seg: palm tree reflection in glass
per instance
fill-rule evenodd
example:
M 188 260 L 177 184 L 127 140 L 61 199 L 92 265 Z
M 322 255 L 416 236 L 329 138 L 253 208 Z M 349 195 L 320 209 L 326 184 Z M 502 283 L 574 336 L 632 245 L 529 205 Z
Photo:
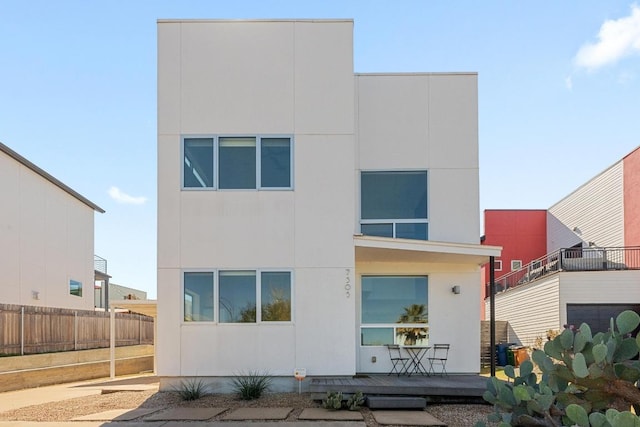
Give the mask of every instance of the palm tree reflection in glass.
M 427 339 L 428 335 L 428 328 L 425 324 L 425 327 L 398 327 L 396 330 L 396 334 L 399 340 L 401 340 L 403 345 L 419 345 L 423 344 L 423 340 Z M 404 313 L 400 315 L 396 323 L 403 324 L 427 323 L 427 316 L 425 304 L 413 304 L 407 307 L 404 307 Z

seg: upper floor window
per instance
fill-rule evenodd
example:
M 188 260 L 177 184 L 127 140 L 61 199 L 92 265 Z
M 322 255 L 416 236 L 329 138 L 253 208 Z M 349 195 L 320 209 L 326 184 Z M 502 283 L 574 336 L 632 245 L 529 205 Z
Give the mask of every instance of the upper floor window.
M 286 137 L 236 136 L 228 137 L 184 137 L 183 142 L 183 188 L 197 189 L 292 189 L 292 138 Z
M 380 172 L 361 172 L 361 232 L 365 235 L 411 239 L 428 240 L 427 191 L 427 171 L 384 171 Z

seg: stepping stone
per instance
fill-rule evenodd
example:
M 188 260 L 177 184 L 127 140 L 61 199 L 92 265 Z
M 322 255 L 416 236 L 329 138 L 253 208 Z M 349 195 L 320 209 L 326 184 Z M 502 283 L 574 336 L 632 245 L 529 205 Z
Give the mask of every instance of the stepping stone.
M 422 426 L 446 426 L 446 424 L 434 417 L 426 411 L 371 411 L 374 418 L 379 424 L 386 425 L 399 425 Z
M 207 420 L 214 417 L 227 410 L 227 408 L 198 408 L 181 407 L 177 408 L 172 408 L 163 412 L 157 413 L 145 418 L 145 421 L 166 421 L 183 420 L 188 421 Z
M 129 421 L 158 411 L 162 408 L 137 408 L 135 409 L 117 409 L 73 418 L 72 421 Z
M 424 409 L 426 406 L 426 399 L 418 397 L 390 396 L 368 396 L 366 399 L 368 407 L 372 409 Z
M 297 418 L 301 420 L 319 420 L 342 421 L 358 421 L 363 420 L 362 414 L 358 411 L 337 410 L 333 411 L 322 408 L 305 408 Z
M 238 408 L 223 417 L 224 420 L 284 420 L 293 410 L 293 408 Z

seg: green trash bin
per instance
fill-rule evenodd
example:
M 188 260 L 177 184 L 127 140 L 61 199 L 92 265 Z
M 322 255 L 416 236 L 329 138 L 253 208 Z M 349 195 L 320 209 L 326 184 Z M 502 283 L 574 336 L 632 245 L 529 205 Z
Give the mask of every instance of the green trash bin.
M 508 348 L 507 349 L 507 364 L 515 367 L 516 366 L 515 362 L 515 356 L 514 351 L 515 347 L 510 347 Z

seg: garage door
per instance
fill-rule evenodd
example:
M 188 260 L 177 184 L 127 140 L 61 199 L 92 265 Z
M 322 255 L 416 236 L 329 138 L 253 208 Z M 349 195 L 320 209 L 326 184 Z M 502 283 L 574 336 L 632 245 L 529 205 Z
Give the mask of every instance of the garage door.
M 594 335 L 597 332 L 608 332 L 611 318 L 616 318 L 619 313 L 626 310 L 632 310 L 640 314 L 640 304 L 567 304 L 567 324 L 579 327 L 583 322 L 589 324 Z M 638 330 L 633 332 L 633 336 L 637 335 Z

